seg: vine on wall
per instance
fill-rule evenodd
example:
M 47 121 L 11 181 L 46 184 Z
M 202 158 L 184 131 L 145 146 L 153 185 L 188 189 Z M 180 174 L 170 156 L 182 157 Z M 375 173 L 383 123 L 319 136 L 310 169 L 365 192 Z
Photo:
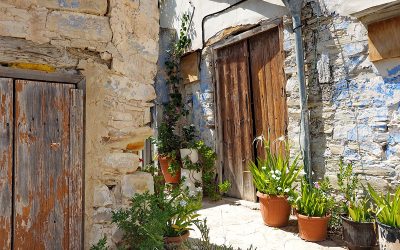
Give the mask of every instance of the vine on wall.
M 189 112 L 185 106 L 181 92 L 182 82 L 182 78 L 180 74 L 180 61 L 182 56 L 189 48 L 191 44 L 191 40 L 189 36 L 192 14 L 186 13 L 182 15 L 178 38 L 171 46 L 170 50 L 167 53 L 167 59 L 165 63 L 167 78 L 167 82 L 169 93 L 169 102 L 165 104 L 162 119 L 158 128 L 158 137 L 152 141 L 157 145 L 159 155 L 168 156 L 174 159 L 168 170 L 173 174 L 180 166 L 179 148 L 183 148 L 189 144 L 193 148 L 198 150 L 200 157 L 200 168 L 203 172 L 202 178 L 203 184 L 203 194 L 210 197 L 214 200 L 221 199 L 221 194 L 227 192 L 230 186 L 228 182 L 218 185 L 215 166 L 216 155 L 212 148 L 208 147 L 203 141 L 199 140 L 195 143 L 189 143 L 188 137 L 181 133 L 178 127 L 181 118 L 187 116 Z

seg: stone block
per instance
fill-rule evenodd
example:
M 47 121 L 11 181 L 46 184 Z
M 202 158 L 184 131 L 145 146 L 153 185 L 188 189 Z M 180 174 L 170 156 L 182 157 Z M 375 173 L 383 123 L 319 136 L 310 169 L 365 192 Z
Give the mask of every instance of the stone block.
M 88 237 L 89 246 L 95 245 L 101 239 L 105 236 L 107 236 L 107 245 L 109 248 L 110 249 L 117 249 L 115 244 L 112 241 L 109 236 L 113 234 L 112 233 L 114 229 L 111 227 L 107 225 L 103 224 L 95 224 L 91 226 Z M 89 249 L 89 247 L 86 248 Z
M 143 193 L 147 191 L 148 191 L 153 194 L 154 190 L 154 183 L 152 175 L 150 173 L 142 172 L 135 172 L 134 174 L 126 175 L 122 178 L 121 185 L 121 192 L 123 197 L 127 199 L 128 199 L 132 198 L 135 194 L 139 193 Z
M 21 38 L 25 38 L 28 32 L 28 23 L 30 15 L 29 15 L 28 11 L 11 7 L 0 6 L 0 36 L 7 36 Z
M 82 41 L 92 41 L 103 42 L 105 43 L 111 41 L 112 35 L 108 17 L 90 15 L 86 14 L 68 12 L 58 11 L 54 11 L 49 14 L 47 20 L 46 26 L 50 32 L 54 32 L 58 34 L 63 37 L 70 39 L 78 39 Z M 86 44 L 82 44 L 83 47 Z
M 103 184 L 99 184 L 101 185 L 97 185 L 94 189 L 93 200 L 93 207 L 97 208 L 100 207 L 109 207 L 113 205 L 114 201 L 114 197 L 113 195 L 107 186 Z
M 132 173 L 136 171 L 139 166 L 139 156 L 135 154 L 131 153 L 110 153 L 109 155 L 105 156 L 104 162 L 106 166 L 114 169 L 119 172 L 124 174 L 127 173 Z
M 117 228 L 116 228 L 113 233 L 112 236 L 112 238 L 111 238 L 114 243 L 116 244 L 120 243 L 123 239 L 124 235 L 124 233 L 121 229 Z
M 91 14 L 102 15 L 106 14 L 107 10 L 107 0 L 62 0 L 64 1 L 56 0 L 37 0 L 37 5 L 51 9 L 65 10 L 77 12 L 87 13 Z
M 329 57 L 328 53 L 324 52 L 321 55 L 321 56 L 317 63 L 318 77 L 320 83 L 327 83 L 330 81 L 331 77 L 330 70 Z
M 111 222 L 112 220 L 112 211 L 114 211 L 110 208 L 101 207 L 94 211 L 93 219 L 95 223 L 102 223 Z
M 148 138 L 153 135 L 153 130 L 149 127 L 142 127 L 138 128 L 130 128 L 130 130 L 129 131 L 125 130 L 110 130 L 108 134 L 110 136 L 103 138 L 103 141 L 108 143 L 109 147 L 115 149 L 124 149 L 126 148 L 128 144 L 133 144 L 145 141 Z
M 384 177 L 390 176 L 394 176 L 395 174 L 395 169 L 393 168 L 387 167 L 383 164 L 381 165 L 375 165 L 377 166 L 371 165 L 365 166 L 361 168 L 362 167 L 358 167 L 354 169 L 354 172 L 359 174 L 373 176 L 386 176 Z
M 137 82 L 133 82 L 131 78 L 125 77 L 115 76 L 107 83 L 106 87 L 110 89 L 119 96 L 128 100 L 133 100 L 150 101 L 155 99 L 156 97 L 154 86 L 150 84 L 144 84 Z M 125 65 L 129 63 L 124 62 Z M 142 66 L 138 66 L 139 68 Z

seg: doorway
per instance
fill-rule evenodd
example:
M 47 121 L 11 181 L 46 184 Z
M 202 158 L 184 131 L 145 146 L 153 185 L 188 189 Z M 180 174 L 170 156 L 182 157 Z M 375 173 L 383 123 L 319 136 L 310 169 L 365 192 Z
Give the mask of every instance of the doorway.
M 83 237 L 83 110 L 83 90 L 77 88 L 77 84 L 31 80 L 23 80 L 15 78 L 0 78 L 0 249 L 82 249 Z
M 252 201 L 256 201 L 256 192 L 248 166 L 249 162 L 263 156 L 264 152 L 261 146 L 256 148 L 253 142 L 255 137 L 261 135 L 273 142 L 278 138 L 287 134 L 287 112 L 285 86 L 286 82 L 283 67 L 284 58 L 283 51 L 283 33 L 282 23 L 278 26 L 228 45 L 217 49 L 215 53 L 216 85 L 217 98 L 219 143 L 218 144 L 220 156 L 220 166 L 222 174 L 222 180 L 228 180 L 233 185 L 228 193 L 229 196 Z M 278 145 L 274 150 L 279 150 Z

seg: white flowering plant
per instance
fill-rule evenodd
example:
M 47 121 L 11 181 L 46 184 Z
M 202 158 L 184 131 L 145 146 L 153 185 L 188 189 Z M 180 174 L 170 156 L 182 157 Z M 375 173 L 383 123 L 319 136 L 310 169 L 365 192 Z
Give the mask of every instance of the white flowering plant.
M 173 187 L 168 196 L 164 205 L 164 209 L 168 210 L 169 216 L 165 233 L 165 236 L 171 237 L 180 236 L 191 230 L 194 223 L 198 221 L 199 214 L 197 212 L 201 207 L 201 201 L 195 196 L 191 195 L 187 187 L 186 188 L 180 187 Z
M 286 196 L 289 200 L 293 200 L 295 186 L 293 184 L 297 178 L 302 168 L 298 163 L 299 157 L 298 155 L 292 162 L 290 159 L 290 148 L 284 137 L 274 143 L 280 142 L 281 147 L 271 147 L 270 140 L 266 141 L 262 136 L 256 139 L 263 143 L 265 151 L 265 157 L 261 158 L 258 158 L 256 162 L 250 162 L 249 169 L 252 174 L 254 183 L 259 192 L 267 195 L 280 196 Z M 278 148 L 280 150 L 274 150 Z

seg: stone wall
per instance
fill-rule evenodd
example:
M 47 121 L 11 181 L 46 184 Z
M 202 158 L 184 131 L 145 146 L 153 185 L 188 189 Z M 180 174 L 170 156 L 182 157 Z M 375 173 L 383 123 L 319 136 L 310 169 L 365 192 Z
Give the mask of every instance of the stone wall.
M 135 193 L 153 189 L 153 181 L 151 175 L 136 170 L 139 165 L 139 152 L 143 147 L 145 139 L 153 133 L 149 126 L 151 101 L 155 99 L 154 80 L 157 70 L 159 23 L 158 1 L 154 0 L 66 0 L 62 1 L 52 0 L 3 0 L 0 4 L 0 65 L 11 65 L 16 63 L 33 64 L 43 64 L 49 69 L 62 72 L 81 73 L 86 77 L 86 110 L 85 175 L 85 249 L 107 233 L 111 247 L 120 240 L 121 235 L 111 223 L 111 211 L 128 204 L 128 199 Z
M 399 127 L 398 110 L 400 101 L 399 88 L 400 84 L 399 73 L 400 58 L 373 63 L 368 58 L 368 34 L 365 26 L 356 19 L 340 15 L 335 12 L 337 6 L 330 6 L 328 1 L 307 1 L 303 11 L 303 30 L 308 94 L 309 98 L 312 165 L 316 178 L 322 178 L 325 174 L 335 183 L 338 164 L 341 158 L 347 162 L 352 162 L 356 166 L 355 171 L 361 174 L 361 180 L 372 184 L 381 190 L 398 184 L 400 171 L 397 167 L 399 163 L 398 147 Z M 287 85 L 289 120 L 289 136 L 298 152 L 299 125 L 300 115 L 299 98 L 294 49 L 294 36 L 290 17 L 285 19 L 285 28 L 284 49 L 286 54 L 285 69 L 287 80 Z

